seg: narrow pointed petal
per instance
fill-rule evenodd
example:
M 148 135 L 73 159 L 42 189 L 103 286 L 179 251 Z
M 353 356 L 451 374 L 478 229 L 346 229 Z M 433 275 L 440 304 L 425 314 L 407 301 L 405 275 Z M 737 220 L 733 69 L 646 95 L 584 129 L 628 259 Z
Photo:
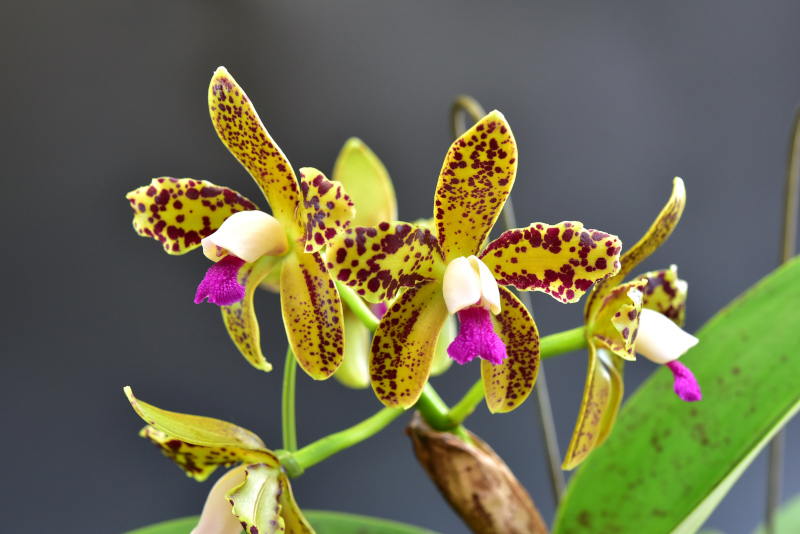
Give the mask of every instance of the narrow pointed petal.
M 517 169 L 517 153 L 516 144 L 510 128 L 503 115 L 497 111 L 493 111 L 473 126 L 451 145 L 443 165 L 438 182 L 433 213 L 441 246 L 447 260 L 462 256 L 477 254 L 499 215 L 515 180 Z
M 285 488 L 286 481 L 282 474 L 281 469 L 263 464 L 254 464 L 245 467 L 245 481 L 228 492 L 225 497 L 232 505 L 232 513 L 236 516 L 245 532 L 255 534 L 273 534 L 285 531 L 284 522 L 280 515 L 281 509 L 280 498 Z
M 687 402 L 701 401 L 702 397 L 701 389 L 696 379 L 691 371 L 685 365 L 675 359 L 665 365 L 672 371 L 674 378 L 674 383 L 673 388 L 678 397 Z
M 453 314 L 459 311 L 477 304 L 481 298 L 481 287 L 480 280 L 467 258 L 462 256 L 452 260 L 448 265 L 443 278 L 442 290 L 444 299 L 449 313 Z
M 614 287 L 619 285 L 633 268 L 655 251 L 669 236 L 677 225 L 683 212 L 686 201 L 686 192 L 684 184 L 681 178 L 676 177 L 673 182 L 673 189 L 669 200 L 644 236 L 620 258 L 621 267 L 618 273 L 598 284 L 588 299 L 585 308 L 585 317 L 595 314 L 598 307 L 606 296 Z
M 345 345 L 343 361 L 334 374 L 334 378 L 344 385 L 354 389 L 363 389 L 369 387 L 370 383 L 369 372 L 369 352 L 370 332 L 347 306 L 343 306 L 343 312 Z
M 430 376 L 437 376 L 442 374 L 448 370 L 454 361 L 447 353 L 447 349 L 457 335 L 457 326 L 455 316 L 450 315 L 446 319 L 442 328 L 435 348 L 434 357 L 430 372 Z
M 649 272 L 636 278 L 647 280 L 647 284 L 643 289 L 643 307 L 661 313 L 681 327 L 683 326 L 685 319 L 685 309 L 688 286 L 687 282 L 678 278 L 676 265 L 671 265 L 669 269 Z
M 635 360 L 634 346 L 637 340 L 641 338 L 640 321 L 642 310 L 642 289 L 646 284 L 646 280 L 636 280 L 616 287 L 606 296 L 596 317 L 591 318 L 587 324 L 587 328 L 594 342 L 599 343 L 618 356 L 627 360 Z
M 238 282 L 240 268 L 245 264 L 245 260 L 231 255 L 227 255 L 210 267 L 198 287 L 194 300 L 195 304 L 201 304 L 207 297 L 209 302 L 221 306 L 229 306 L 242 300 L 245 296 L 245 287 Z
M 506 346 L 494 331 L 490 312 L 482 307 L 464 308 L 458 312 L 459 322 L 459 331 L 457 336 L 447 349 L 448 354 L 458 363 L 462 365 L 477 357 L 488 362 L 493 365 L 500 365 L 506 357 Z
M 208 496 L 202 511 L 198 525 L 192 530 L 191 534 L 240 534 L 243 529 L 231 509 L 231 505 L 225 495 L 234 488 L 245 482 L 245 466 L 240 466 L 230 470 L 215 483 Z
M 219 137 L 241 164 L 246 168 L 265 194 L 275 217 L 286 227 L 293 226 L 295 211 L 300 199 L 300 193 L 296 177 L 289 162 L 263 125 L 255 109 L 243 90 L 224 67 L 219 67 L 211 80 L 208 96 L 210 113 Z
M 355 289 L 357 293 L 369 302 L 375 303 L 392 300 L 401 287 L 412 287 L 423 281 L 441 279 L 444 275 L 445 267 L 442 254 L 435 236 L 428 230 L 403 222 L 385 222 L 374 228 L 357 227 L 354 231 L 354 236 L 336 236 L 328 246 L 326 258 L 328 268 L 338 280 Z
M 233 342 L 247 361 L 257 369 L 267 372 L 272 371 L 272 366 L 266 359 L 261 350 L 260 329 L 257 320 L 253 301 L 255 292 L 264 278 L 274 270 L 280 271 L 281 258 L 272 256 L 264 256 L 254 263 L 247 264 L 239 270 L 238 283 L 245 288 L 244 296 L 240 301 L 228 306 L 221 306 L 222 317 L 226 328 Z
M 437 282 L 427 282 L 404 292 L 392 305 L 380 323 L 374 335 L 371 347 L 370 372 L 372 385 L 379 399 L 387 406 L 409 408 L 416 402 L 427 382 L 439 334 L 448 314 L 441 292 L 441 285 Z
M 620 241 L 618 237 L 596 230 L 585 229 L 581 223 L 572 221 L 551 225 L 535 223 L 526 228 L 509 230 L 488 245 L 480 257 L 494 275 L 499 285 L 511 285 L 520 290 L 544 291 L 563 303 L 577 302 L 592 284 L 616 273 L 619 268 Z
M 602 429 L 602 425 L 610 402 L 612 387 L 611 378 L 603 363 L 597 358 L 595 345 L 589 340 L 589 360 L 587 374 L 586 385 L 578 418 L 562 467 L 565 470 L 571 470 L 578 466 L 598 444 Z
M 356 214 L 352 225 L 366 227 L 377 226 L 382 222 L 391 222 L 397 220 L 397 206 L 394 188 L 386 168 L 378 158 L 363 141 L 355 137 L 348 139 L 338 156 L 333 168 L 332 179 L 341 183 L 356 206 Z
M 202 240 L 204 255 L 209 259 L 216 262 L 226 253 L 233 254 L 249 263 L 253 263 L 264 255 L 279 256 L 285 254 L 288 250 L 289 246 L 286 234 L 281 224 L 273 216 L 261 211 L 250 211 L 237 213 L 228 218 L 217 231 Z
M 323 380 L 331 377 L 341 363 L 344 355 L 344 327 L 341 301 L 334 283 L 319 253 L 305 254 L 298 244 L 294 253 L 287 256 L 283 263 L 281 275 L 280 292 L 284 326 L 292 349 L 301 367 L 314 379 Z
M 341 183 L 328 180 L 320 171 L 312 168 L 300 168 L 303 201 L 298 211 L 297 220 L 305 239 L 305 252 L 319 252 L 336 234 L 343 234 L 348 229 L 355 214 L 355 205 L 346 193 Z
M 643 309 L 641 313 L 639 334 L 635 348 L 636 352 L 656 363 L 663 364 L 676 360 L 692 347 L 698 343 L 698 339 L 679 327 L 667 317 L 655 311 L 648 309 Z
M 283 475 L 284 485 L 284 490 L 281 495 L 279 502 L 281 506 L 281 516 L 284 521 L 286 534 L 315 534 L 314 530 L 301 511 L 294 498 L 290 483 L 285 474 Z
M 481 361 L 481 371 L 487 404 L 491 413 L 506 413 L 518 407 L 528 396 L 534 387 L 539 367 L 539 335 L 535 324 L 529 312 L 511 292 L 504 288 L 500 288 L 499 292 L 502 303 L 502 312 L 495 316 L 495 320 L 499 327 L 499 336 L 506 346 L 507 358 L 499 365 L 493 365 L 486 361 Z
M 599 435 L 595 444 L 595 448 L 601 445 L 608 437 L 613 429 L 624 395 L 624 388 L 623 373 L 626 360 L 609 351 L 602 348 L 597 348 L 597 354 L 598 358 L 605 366 L 611 379 L 611 388 L 609 402 L 599 431 Z
M 133 227 L 139 235 L 156 239 L 161 242 L 166 252 L 173 255 L 183 254 L 200 246 L 202 239 L 216 231 L 228 217 L 239 212 L 258 209 L 252 202 L 233 190 L 215 185 L 207 181 L 161 177 L 152 180 L 151 184 L 132 191 L 126 195 L 134 212 Z

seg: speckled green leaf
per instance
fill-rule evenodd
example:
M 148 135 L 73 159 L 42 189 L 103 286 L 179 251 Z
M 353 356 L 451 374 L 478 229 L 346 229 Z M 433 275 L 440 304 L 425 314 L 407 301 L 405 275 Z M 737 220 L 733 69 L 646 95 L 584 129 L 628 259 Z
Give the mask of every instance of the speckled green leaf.
M 555 522 L 554 534 L 584 534 L 600 532 L 631 533 L 695 533 L 770 438 L 800 409 L 800 263 L 793 261 L 767 277 L 713 318 L 699 332 L 700 343 L 681 359 L 692 370 L 703 390 L 703 401 L 696 403 L 683 403 L 672 393 L 672 376 L 667 368 L 660 369 L 631 398 L 623 409 L 613 432 L 604 445 L 592 453 L 572 480 Z

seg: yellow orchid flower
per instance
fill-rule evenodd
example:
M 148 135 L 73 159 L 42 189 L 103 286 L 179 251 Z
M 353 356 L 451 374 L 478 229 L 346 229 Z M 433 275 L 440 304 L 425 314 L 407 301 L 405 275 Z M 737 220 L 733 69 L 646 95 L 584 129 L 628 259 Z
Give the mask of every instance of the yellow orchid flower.
M 685 205 L 686 195 L 683 180 L 675 178 L 671 197 L 643 238 L 622 256 L 619 273 L 597 284 L 587 300 L 585 311 L 586 333 L 589 352 L 589 360 L 584 395 L 576 426 L 563 465 L 563 469 L 572 469 L 581 463 L 589 453 L 603 443 L 612 430 L 623 396 L 623 383 L 622 374 L 625 360 L 635 360 L 635 351 L 657 363 L 666 365 L 673 371 L 675 393 L 684 401 L 695 401 L 701 398 L 700 388 L 690 370 L 677 360 L 680 356 L 697 343 L 697 339 L 681 329 L 684 321 L 687 283 L 678 278 L 676 266 L 643 274 L 626 283 L 622 283 L 626 275 L 665 241 L 678 223 Z
M 327 379 L 341 364 L 345 348 L 342 308 L 337 289 L 326 268 L 320 252 L 332 235 L 347 230 L 354 215 L 354 206 L 341 184 L 328 180 L 318 169 L 301 168 L 299 183 L 289 162 L 265 129 L 248 97 L 227 71 L 221 66 L 212 78 L 208 94 L 210 113 L 219 137 L 260 186 L 272 210 L 272 215 L 258 211 L 254 204 L 234 191 L 203 181 L 188 179 L 159 178 L 127 195 L 135 214 L 133 226 L 140 235 L 158 239 L 169 254 L 182 254 L 202 245 L 205 256 L 215 262 L 198 287 L 195 303 L 206 299 L 221 306 L 224 323 L 233 341 L 248 361 L 259 370 L 270 371 L 272 367 L 261 352 L 259 328 L 253 307 L 254 290 L 271 271 L 279 273 L 283 320 L 290 346 L 302 368 L 315 379 Z
M 162 410 L 135 398 L 129 386 L 124 390 L 136 413 L 149 424 L 139 433 L 154 444 L 190 477 L 202 482 L 221 465 L 228 467 L 241 463 L 220 478 L 210 491 L 197 526 L 191 534 L 241 534 L 242 527 L 247 533 L 272 534 L 279 532 L 290 534 L 314 534 L 313 529 L 303 515 L 294 499 L 288 477 L 275 453 L 266 449 L 262 440 L 255 434 L 239 426 L 220 420 Z
M 349 235 L 337 235 L 329 242 L 325 261 L 338 280 L 372 303 L 395 300 L 380 322 L 371 343 L 370 377 L 372 386 L 381 401 L 388 406 L 410 407 L 417 401 L 428 379 L 439 335 L 448 315 L 459 314 L 460 332 L 448 348 L 449 355 L 461 364 L 479 356 L 488 407 L 494 412 L 507 412 L 521 404 L 533 388 L 539 364 L 538 331 L 529 313 L 512 293 L 502 286 L 511 285 L 518 289 L 543 291 L 563 302 L 575 302 L 595 282 L 619 271 L 620 241 L 614 236 L 585 228 L 579 222 L 564 222 L 553 226 L 537 223 L 526 228 L 507 231 L 483 249 L 484 244 L 513 185 L 517 169 L 517 148 L 510 128 L 502 114 L 494 110 L 453 143 L 447 155 L 439 177 L 434 204 L 435 233 L 415 223 L 383 222 L 376 227 L 358 227 Z

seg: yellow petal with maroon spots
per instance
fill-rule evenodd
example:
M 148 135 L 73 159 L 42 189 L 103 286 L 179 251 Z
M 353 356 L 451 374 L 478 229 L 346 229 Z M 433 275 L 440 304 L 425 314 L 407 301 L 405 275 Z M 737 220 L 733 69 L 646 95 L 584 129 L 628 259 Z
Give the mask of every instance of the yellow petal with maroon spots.
M 201 246 L 201 240 L 217 230 L 228 217 L 237 212 L 258 209 L 252 202 L 233 190 L 215 185 L 210 182 L 185 178 L 181 179 L 162 177 L 153 179 L 150 185 L 142 187 L 130 192 L 126 196 L 134 212 L 133 227 L 139 235 L 156 239 L 161 242 L 166 252 L 173 255 L 180 255 Z
M 356 206 L 356 214 L 352 225 L 368 227 L 376 226 L 382 222 L 389 222 L 397 220 L 397 204 L 394 189 L 388 172 L 383 164 L 364 142 L 354 137 L 347 140 L 338 156 L 333 168 L 332 179 L 341 183 Z
M 427 229 L 403 222 L 385 222 L 374 228 L 357 227 L 351 235 L 335 237 L 329 244 L 326 256 L 327 267 L 339 281 L 352 288 L 367 301 L 377 303 L 393 299 L 401 287 L 411 287 L 423 281 L 443 278 L 445 267 L 441 251 L 435 236 Z
M 326 269 L 320 253 L 305 254 L 302 250 L 302 244 L 297 244 L 294 254 L 289 254 L 284 260 L 281 273 L 280 290 L 283 320 L 289 342 L 300 366 L 314 379 L 321 380 L 329 378 L 341 364 L 344 352 L 344 327 L 342 305 L 334 282 Z
M 487 404 L 491 413 L 504 413 L 515 409 L 527 398 L 534 386 L 539 368 L 539 335 L 535 324 L 529 312 L 511 292 L 501 286 L 500 293 L 503 311 L 494 317 L 499 328 L 498 335 L 506 346 L 506 358 L 500 365 L 493 365 L 485 360 L 481 360 L 481 370 Z
M 284 473 L 284 490 L 280 497 L 281 512 L 281 516 L 284 521 L 286 534 L 315 534 L 314 530 L 301 511 L 294 498 L 290 483 L 287 476 Z
M 625 360 L 613 353 L 601 348 L 597 348 L 598 364 L 602 363 L 609 374 L 611 381 L 611 387 L 608 405 L 602 422 L 595 447 L 601 445 L 607 438 L 610 434 L 612 430 L 623 399 L 624 391 L 623 373 Z
M 442 168 L 437 187 L 433 213 L 441 246 L 448 262 L 456 257 L 477 254 L 500 213 L 515 180 L 517 169 L 517 152 L 515 140 L 508 124 L 501 112 L 493 111 L 473 126 L 451 145 Z
M 280 468 L 262 464 L 255 464 L 246 466 L 245 471 L 246 478 L 244 482 L 227 493 L 224 497 L 232 504 L 232 513 L 237 517 L 245 532 L 256 534 L 274 534 L 280 532 L 285 532 L 285 523 L 281 516 L 281 510 L 280 497 L 288 483 Z
M 509 230 L 488 245 L 480 257 L 494 275 L 499 285 L 511 285 L 520 290 L 531 290 L 542 291 L 565 303 L 577 302 L 592 284 L 616 273 L 619 268 L 620 241 L 618 237 L 596 230 L 585 229 L 581 222 L 563 222 L 556 225 L 535 223 L 526 228 Z
M 148 425 L 140 431 L 140 436 L 148 439 L 158 447 L 164 455 L 174 462 L 191 477 L 200 482 L 204 481 L 220 465 L 228 467 L 240 462 L 274 462 L 278 460 L 271 452 L 264 450 L 256 450 L 233 446 L 222 446 L 212 447 L 196 445 L 183 441 Z
M 274 217 L 286 227 L 292 226 L 296 208 L 300 199 L 300 194 L 296 177 L 289 162 L 278 146 L 272 139 L 263 125 L 255 109 L 243 90 L 223 66 L 215 72 L 210 84 L 208 97 L 211 117 L 219 137 L 241 164 L 247 169 L 263 191 L 272 209 Z
M 647 280 L 647 284 L 643 289 L 643 307 L 656 311 L 664 315 L 681 327 L 683 326 L 685 319 L 685 308 L 688 286 L 687 282 L 678 278 L 677 265 L 671 265 L 669 269 L 654 271 L 643 274 L 636 278 Z
M 590 341 L 588 345 L 589 355 L 586 384 L 578 419 L 562 466 L 563 470 L 571 470 L 578 466 L 598 444 L 605 415 L 608 408 L 611 395 L 612 384 L 610 376 L 602 362 L 597 358 L 595 345 Z
M 387 406 L 409 408 L 417 401 L 428 379 L 439 334 L 448 315 L 440 282 L 430 281 L 419 285 L 404 292 L 391 306 L 380 322 L 374 335 L 371 347 L 370 376 L 373 388 L 380 400 Z
M 620 357 L 632 361 L 636 359 L 634 349 L 639 326 L 639 321 L 643 297 L 642 291 L 647 282 L 643 280 L 636 280 L 613 288 L 603 301 L 596 317 L 592 318 L 586 326 L 593 340 L 601 344 Z
M 246 360 L 257 369 L 267 372 L 272 371 L 272 366 L 266 359 L 261 351 L 260 330 L 255 313 L 253 300 L 256 289 L 268 274 L 275 269 L 280 270 L 279 264 L 283 257 L 265 256 L 250 264 L 245 264 L 240 270 L 238 276 L 239 283 L 246 288 L 244 299 L 230 306 L 220 306 L 224 323 L 232 340 Z
M 297 220 L 305 239 L 305 252 L 317 252 L 323 248 L 329 240 L 338 234 L 344 234 L 355 215 L 355 207 L 349 196 L 345 192 L 341 183 L 328 180 L 320 171 L 312 168 L 300 168 L 303 201 L 298 209 Z
M 595 314 L 597 309 L 608 292 L 623 281 L 625 277 L 632 269 L 656 250 L 670 235 L 678 223 L 685 207 L 686 199 L 686 192 L 682 178 L 676 177 L 673 183 L 673 189 L 669 200 L 644 236 L 620 258 L 621 267 L 618 273 L 598 284 L 587 300 L 585 314 L 586 319 Z

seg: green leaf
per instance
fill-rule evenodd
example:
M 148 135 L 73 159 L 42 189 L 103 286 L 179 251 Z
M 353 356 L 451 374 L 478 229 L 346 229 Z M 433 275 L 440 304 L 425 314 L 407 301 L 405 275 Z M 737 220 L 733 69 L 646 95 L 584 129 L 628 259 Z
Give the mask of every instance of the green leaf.
M 360 534 L 437 534 L 436 532 L 423 528 L 392 521 L 365 516 L 337 512 L 312 510 L 303 512 L 318 534 L 352 534 L 356 532 Z M 128 532 L 127 534 L 189 534 L 197 524 L 200 516 L 193 516 L 160 523 Z
M 632 396 L 622 411 L 614 431 L 605 444 L 592 454 L 573 478 L 557 515 L 554 534 L 578 534 L 594 532 L 637 533 L 691 533 L 696 532 L 758 453 L 800 408 L 800 309 L 800 263 L 795 260 L 775 271 L 709 321 L 698 334 L 701 342 L 681 359 L 694 373 L 703 391 L 703 401 L 683 404 L 672 392 L 672 377 L 668 369 L 661 368 Z
M 796 495 L 782 506 L 779 510 L 777 515 L 774 534 L 796 534 L 800 529 L 800 495 Z M 764 525 L 760 525 L 752 534 L 768 534 Z

